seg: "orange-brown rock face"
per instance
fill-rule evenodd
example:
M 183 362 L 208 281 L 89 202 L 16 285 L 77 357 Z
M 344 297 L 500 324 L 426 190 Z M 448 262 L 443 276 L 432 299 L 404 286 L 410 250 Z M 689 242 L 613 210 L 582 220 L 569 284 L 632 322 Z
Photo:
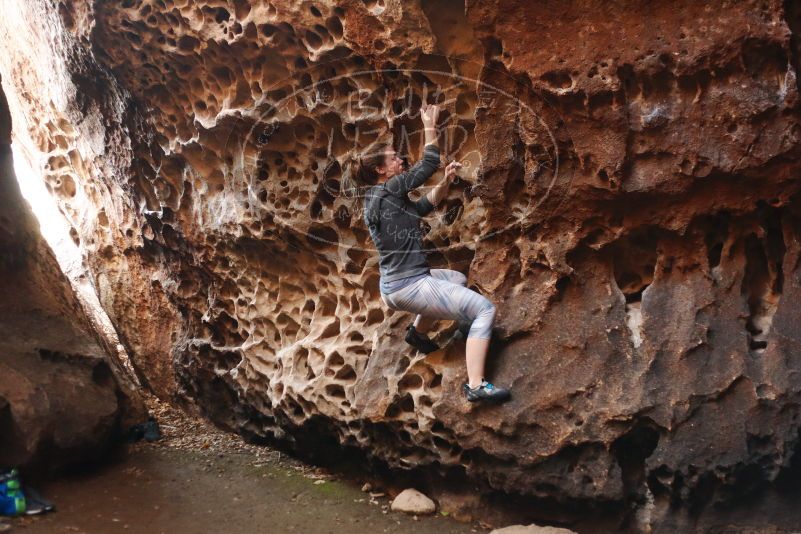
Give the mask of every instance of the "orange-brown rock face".
M 30 134 L 51 160 L 47 175 L 90 258 L 101 299 L 131 353 L 141 376 L 160 396 L 184 399 L 217 422 L 251 438 L 284 437 L 303 449 L 321 448 L 330 440 L 359 448 L 396 467 L 458 466 L 493 488 L 572 503 L 645 503 L 639 520 L 663 525 L 669 504 L 698 506 L 748 493 L 786 488 L 798 468 L 801 344 L 798 319 L 801 287 L 798 159 L 800 143 L 797 31 L 801 22 L 797 2 L 624 2 L 494 0 L 291 2 L 128 0 L 116 2 L 60 1 L 58 12 L 36 2 L 18 9 L 51 22 L 53 46 L 28 60 L 34 66 L 52 65 L 56 74 L 22 70 L 22 52 L 6 60 L 31 121 Z M 461 270 L 499 309 L 487 376 L 512 387 L 514 400 L 499 407 L 470 408 L 458 389 L 465 379 L 462 342 L 427 356 L 411 352 L 401 338 L 410 316 L 386 309 L 379 297 L 377 259 L 356 202 L 339 193 L 347 159 L 393 134 L 397 146 L 419 156 L 419 106 L 423 98 L 443 104 L 444 157 L 462 159 L 468 170 L 427 224 L 432 266 Z M 47 79 L 63 84 L 60 98 L 48 98 Z

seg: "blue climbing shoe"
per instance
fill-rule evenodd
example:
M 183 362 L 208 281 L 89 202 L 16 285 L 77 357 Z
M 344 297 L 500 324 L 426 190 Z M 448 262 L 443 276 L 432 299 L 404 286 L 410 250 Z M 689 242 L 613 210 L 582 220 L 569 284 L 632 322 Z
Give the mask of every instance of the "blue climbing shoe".
M 502 402 L 509 399 L 511 396 L 510 390 L 508 389 L 495 386 L 491 383 L 482 378 L 481 384 L 475 388 L 470 388 L 469 383 L 464 383 L 463 388 L 467 400 L 471 402 L 484 401 Z

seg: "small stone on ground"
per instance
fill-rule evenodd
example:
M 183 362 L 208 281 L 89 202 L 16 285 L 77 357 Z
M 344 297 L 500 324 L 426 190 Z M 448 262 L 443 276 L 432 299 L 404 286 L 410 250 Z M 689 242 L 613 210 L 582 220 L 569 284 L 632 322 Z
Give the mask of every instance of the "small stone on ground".
M 412 488 L 407 488 L 395 497 L 391 505 L 391 510 L 417 514 L 428 514 L 433 513 L 436 509 L 435 503 L 429 498 L 417 490 Z

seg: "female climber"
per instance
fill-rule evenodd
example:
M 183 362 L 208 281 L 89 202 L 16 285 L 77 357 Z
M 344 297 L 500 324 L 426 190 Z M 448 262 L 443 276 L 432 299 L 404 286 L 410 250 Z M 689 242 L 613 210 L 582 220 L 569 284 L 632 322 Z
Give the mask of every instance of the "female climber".
M 406 341 L 422 352 L 428 353 L 439 348 L 425 333 L 430 326 L 427 320 L 448 319 L 459 321 L 461 332 L 466 333 L 466 362 L 468 382 L 463 385 L 464 396 L 471 402 L 485 400 L 502 401 L 511 397 L 509 389 L 498 387 L 484 379 L 484 367 L 496 311 L 495 305 L 484 296 L 466 287 L 466 276 L 453 269 L 430 269 L 423 249 L 418 219 L 428 214 L 442 201 L 461 164 L 452 161 L 446 168 L 443 180 L 416 202 L 407 197 L 409 191 L 423 185 L 440 166 L 437 130 L 438 106 L 424 104 L 421 109 L 425 143 L 423 159 L 404 172 L 401 160 L 391 146 L 381 146 L 379 150 L 361 156 L 353 163 L 349 174 L 343 181 L 344 187 L 371 184 L 364 195 L 364 219 L 379 253 L 380 289 L 382 300 L 390 309 L 415 313 L 415 319 L 407 328 Z

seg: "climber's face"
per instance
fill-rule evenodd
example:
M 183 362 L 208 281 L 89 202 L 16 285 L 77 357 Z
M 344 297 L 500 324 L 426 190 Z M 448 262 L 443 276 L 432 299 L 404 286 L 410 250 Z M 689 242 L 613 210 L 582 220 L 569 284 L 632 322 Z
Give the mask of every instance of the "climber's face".
M 385 178 L 388 178 L 403 172 L 403 160 L 397 155 L 392 147 L 386 147 L 384 164 L 381 170 Z

